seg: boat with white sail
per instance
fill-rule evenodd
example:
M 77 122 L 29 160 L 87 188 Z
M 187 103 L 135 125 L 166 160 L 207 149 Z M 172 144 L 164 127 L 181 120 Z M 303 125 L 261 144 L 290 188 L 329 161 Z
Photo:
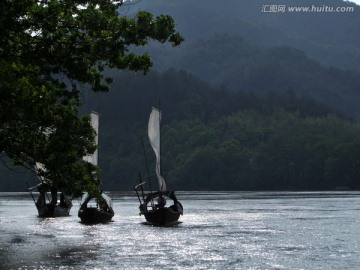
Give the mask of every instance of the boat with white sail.
M 51 181 L 43 176 L 44 173 L 46 173 L 46 168 L 42 163 L 36 162 L 35 167 L 35 171 L 39 180 L 39 184 L 33 187 L 27 189 L 30 193 L 33 199 L 38 212 L 38 217 L 56 217 L 69 216 L 70 210 L 72 207 L 72 202 L 70 197 L 65 195 L 62 191 L 59 195 L 58 190 L 53 186 Z M 39 195 L 36 201 L 33 191 L 38 192 Z M 51 197 L 49 197 L 49 192 Z
M 82 199 L 80 204 L 80 208 L 78 212 L 78 216 L 81 220 L 82 223 L 89 224 L 105 223 L 111 221 L 114 214 L 112 205 L 112 201 L 110 197 L 103 193 L 102 192 L 101 197 L 96 198 L 87 192 L 83 192 Z M 97 112 L 93 112 L 90 114 L 91 118 L 91 123 L 96 132 L 95 141 L 96 145 L 98 145 L 99 121 L 99 115 Z M 84 162 L 89 162 L 95 165 L 98 165 L 98 149 L 91 155 L 83 157 Z
M 154 192 L 152 191 L 150 177 L 149 178 L 149 184 L 150 192 L 145 195 L 144 188 L 145 182 L 143 182 L 140 175 L 140 184 L 135 186 L 135 190 L 140 203 L 139 209 L 140 211 L 140 215 L 144 215 L 147 223 L 158 226 L 170 226 L 178 223 L 180 215 L 183 215 L 183 205 L 178 201 L 174 191 L 169 191 L 167 190 L 165 181 L 161 173 L 161 164 L 160 131 L 161 113 L 159 109 L 153 107 L 150 116 L 148 124 L 148 135 L 150 143 L 154 151 L 156 158 L 156 167 L 155 169 L 159 187 L 158 191 Z M 170 206 L 167 206 L 167 201 L 171 201 Z

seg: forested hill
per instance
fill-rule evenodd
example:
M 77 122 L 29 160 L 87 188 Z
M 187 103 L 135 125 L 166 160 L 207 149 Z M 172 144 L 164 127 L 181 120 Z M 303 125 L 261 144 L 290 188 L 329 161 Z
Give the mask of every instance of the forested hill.
M 231 93 L 225 89 L 211 87 L 206 83 L 183 71 L 170 70 L 162 74 L 152 73 L 145 76 L 133 74 L 124 74 L 116 80 L 113 90 L 103 98 L 88 99 L 90 108 L 100 108 L 101 115 L 100 134 L 100 164 L 102 168 L 105 188 L 118 190 L 129 189 L 138 181 L 138 171 L 146 176 L 146 170 L 141 140 L 144 139 L 152 179 L 155 179 L 154 170 L 154 155 L 149 145 L 146 133 L 147 123 L 152 106 L 158 106 L 160 100 L 163 113 L 162 134 L 163 171 L 169 187 L 184 190 L 256 190 L 267 189 L 278 190 L 291 189 L 300 190 L 323 189 L 334 189 L 339 186 L 354 188 L 359 187 L 360 166 L 358 158 L 360 154 L 360 126 L 323 104 L 309 98 L 297 96 L 293 90 L 281 95 L 270 93 L 263 98 L 243 92 Z
M 146 169 L 141 141 L 143 137 L 152 180 L 154 180 L 155 157 L 149 145 L 146 132 L 151 106 L 158 106 L 160 100 L 163 113 L 162 136 L 163 172 L 169 188 L 181 190 L 304 190 L 335 189 L 339 187 L 359 188 L 360 170 L 359 162 L 360 150 L 360 126 L 327 106 L 307 97 L 296 96 L 295 92 L 291 90 L 282 95 L 271 93 L 262 97 L 246 92 L 232 93 L 225 89 L 213 87 L 184 71 L 170 70 L 162 74 L 153 72 L 145 76 L 139 74 L 125 73 L 116 78 L 111 92 L 107 94 L 89 94 L 84 90 L 85 111 L 95 109 L 101 112 L 99 158 L 105 190 L 131 190 L 138 181 L 138 172 L 146 177 Z M 10 174 L 9 170 L 1 169 L 1 179 L 2 191 L 11 189 L 9 183 L 18 183 L 17 190 L 23 190 L 26 179 L 22 174 Z M 35 180 L 33 175 L 28 174 L 28 178 Z

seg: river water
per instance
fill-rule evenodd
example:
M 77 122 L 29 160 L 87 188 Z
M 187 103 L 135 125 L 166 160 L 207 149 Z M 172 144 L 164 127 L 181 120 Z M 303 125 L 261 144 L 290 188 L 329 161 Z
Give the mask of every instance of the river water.
M 111 223 L 91 226 L 82 224 L 77 216 L 79 205 L 77 200 L 73 201 L 74 206 L 69 217 L 57 218 L 38 218 L 35 206 L 29 194 L 23 193 L 0 193 L 0 269 L 207 269 L 360 269 L 360 192 L 324 192 L 320 193 L 264 192 L 177 192 L 177 196 L 184 206 L 184 216 L 180 217 L 181 224 L 171 227 L 155 227 L 144 224 L 144 217 L 138 215 L 138 200 L 133 194 L 112 194 L 115 215 Z

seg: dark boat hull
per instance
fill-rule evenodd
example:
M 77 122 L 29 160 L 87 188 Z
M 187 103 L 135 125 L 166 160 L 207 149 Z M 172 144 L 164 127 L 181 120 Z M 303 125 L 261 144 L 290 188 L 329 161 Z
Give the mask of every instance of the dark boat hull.
M 92 224 L 105 223 L 110 222 L 115 213 L 111 212 L 106 212 L 94 207 L 89 207 L 81 209 L 80 209 L 78 213 L 78 217 L 80 218 L 82 223 L 88 224 Z
M 42 218 L 54 217 L 58 217 L 69 216 L 70 211 L 71 207 L 62 207 L 58 205 L 55 206 L 48 204 L 43 207 L 38 207 L 38 216 Z
M 143 190 L 140 198 L 137 188 L 145 183 L 144 182 L 134 187 L 136 192 L 140 203 L 139 209 L 140 211 L 140 215 L 144 215 L 146 220 L 148 224 L 159 226 L 171 226 L 177 224 L 179 219 L 180 215 L 183 215 L 183 207 L 181 203 L 177 199 L 174 191 L 163 191 L 151 192 L 145 197 Z M 173 205 L 169 207 L 165 207 L 167 198 L 173 201 Z M 154 204 L 154 201 L 157 201 L 157 204 Z M 141 199 L 141 198 L 143 198 L 143 203 Z
M 162 207 L 164 208 L 160 208 L 153 210 L 148 211 L 144 213 L 145 218 L 147 222 L 148 223 L 152 225 L 161 226 L 170 226 L 178 223 L 179 218 L 180 216 L 180 212 L 174 211 L 169 207 Z

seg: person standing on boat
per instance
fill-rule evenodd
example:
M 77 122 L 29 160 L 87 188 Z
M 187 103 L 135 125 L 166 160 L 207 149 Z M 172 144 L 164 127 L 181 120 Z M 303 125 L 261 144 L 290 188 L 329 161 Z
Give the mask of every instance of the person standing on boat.
M 67 202 L 66 202 L 64 193 L 62 192 L 61 191 L 60 198 L 60 202 L 59 206 L 65 208 L 69 207 L 68 206 Z
M 57 189 L 53 187 L 50 188 L 51 194 L 51 198 L 52 196 L 50 204 L 55 207 L 57 203 Z
M 42 185 L 39 185 L 37 189 L 38 189 L 39 195 L 39 197 L 36 203 L 37 208 L 40 209 L 44 208 L 46 206 L 46 202 L 45 195 L 46 191 Z
M 160 195 L 157 200 L 157 207 L 158 207 L 160 208 L 165 206 L 166 204 L 166 199 L 161 195 Z

